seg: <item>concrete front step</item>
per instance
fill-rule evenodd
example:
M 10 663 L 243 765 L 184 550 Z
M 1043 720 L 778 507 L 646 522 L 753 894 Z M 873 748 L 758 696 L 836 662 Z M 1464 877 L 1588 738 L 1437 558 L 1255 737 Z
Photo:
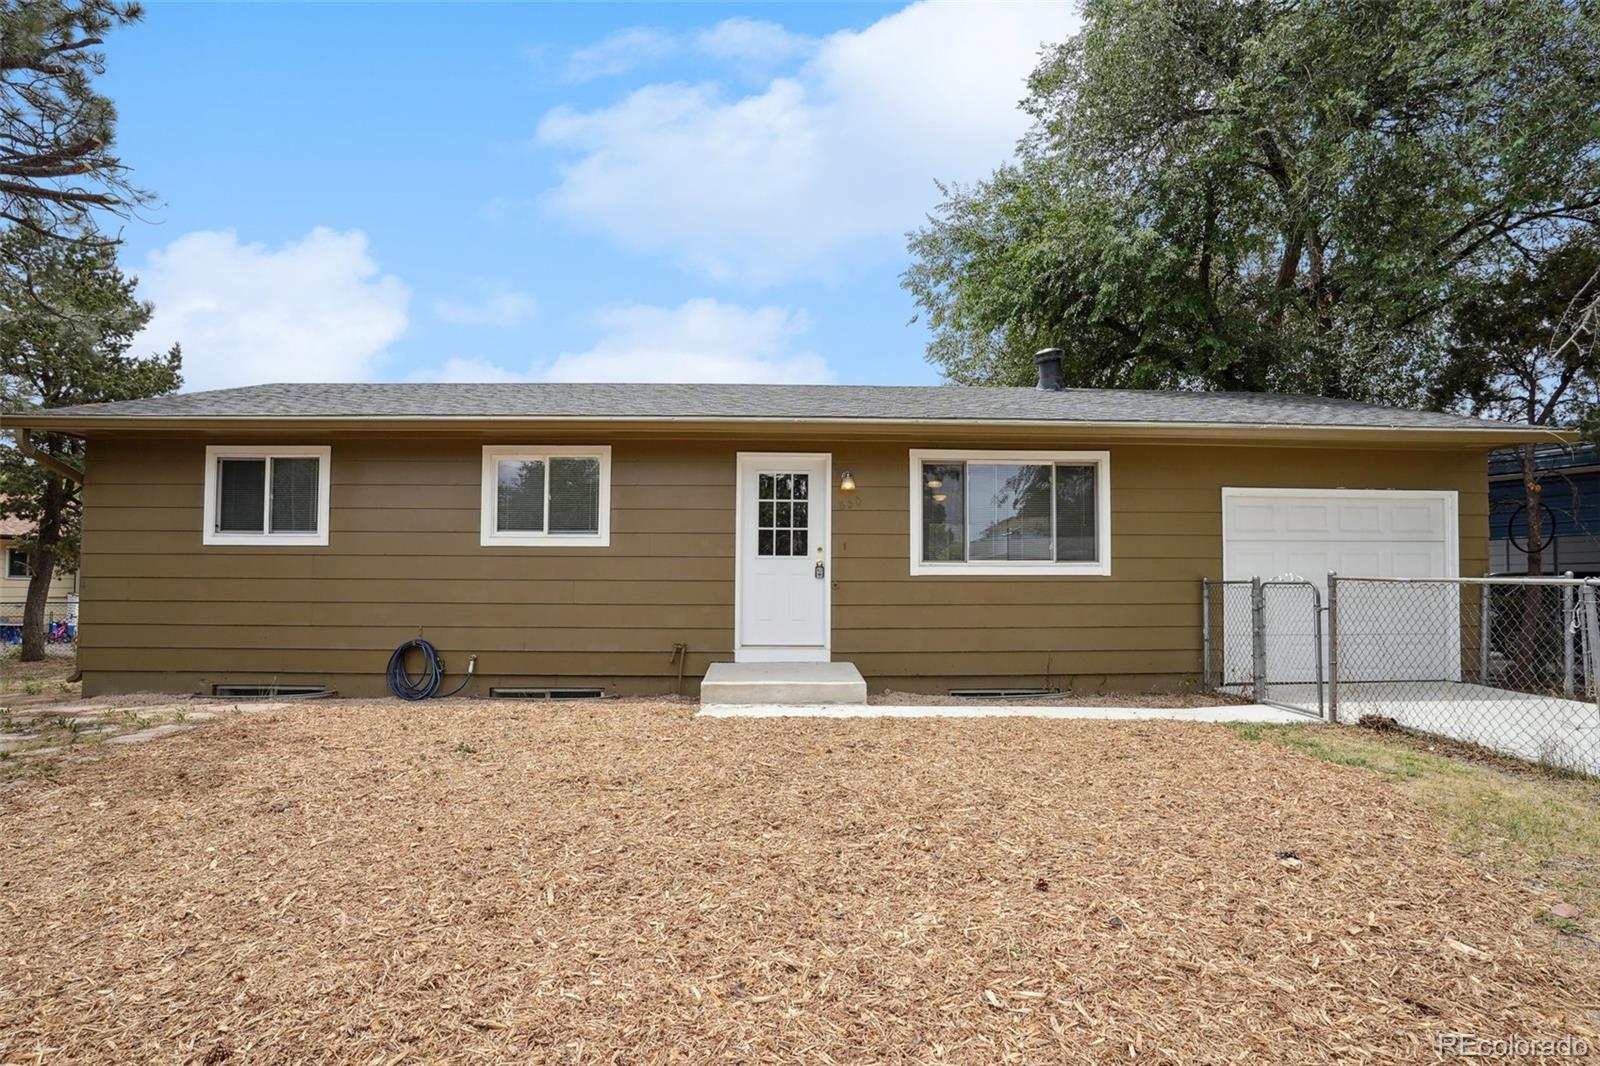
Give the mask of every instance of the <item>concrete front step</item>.
M 829 662 L 825 663 L 712 663 L 701 685 L 702 706 L 770 705 L 779 704 L 864 704 L 868 701 L 865 681 L 852 662 Z

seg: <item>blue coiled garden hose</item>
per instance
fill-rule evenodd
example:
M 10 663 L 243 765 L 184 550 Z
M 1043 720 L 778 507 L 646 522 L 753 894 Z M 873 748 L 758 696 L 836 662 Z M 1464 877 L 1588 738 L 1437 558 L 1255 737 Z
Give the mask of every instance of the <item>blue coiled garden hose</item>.
M 424 639 L 418 638 L 403 643 L 394 650 L 388 665 L 386 675 L 388 689 L 394 695 L 407 701 L 420 701 L 437 696 L 444 677 L 444 666 L 434 646 Z M 420 650 L 423 658 L 423 670 L 414 680 L 407 669 L 406 658 L 412 649 Z M 443 696 L 453 696 L 462 691 L 474 676 L 477 655 L 469 656 L 468 670 L 460 685 Z

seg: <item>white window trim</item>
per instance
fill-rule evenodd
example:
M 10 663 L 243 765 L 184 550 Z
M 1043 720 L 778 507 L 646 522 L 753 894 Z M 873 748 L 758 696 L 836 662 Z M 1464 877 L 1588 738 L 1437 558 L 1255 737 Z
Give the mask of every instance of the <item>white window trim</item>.
M 213 445 L 206 448 L 205 461 L 202 540 L 204 545 L 326 546 L 329 542 L 331 446 L 283 445 Z M 219 462 L 224 459 L 269 459 L 273 458 L 317 458 L 319 475 L 317 530 L 311 533 L 257 533 L 221 532 L 216 529 L 217 517 Z M 265 489 L 267 496 L 264 522 L 271 529 L 271 479 L 269 470 Z
M 20 555 L 26 556 L 30 554 L 26 550 L 14 548 L 7 548 L 5 552 L 5 571 L 3 576 L 9 580 L 31 580 L 31 562 L 25 567 L 28 572 L 20 575 L 12 574 L 12 561 L 15 556 Z
M 488 445 L 483 447 L 480 511 L 480 545 L 486 547 L 506 546 L 511 547 L 575 548 L 608 547 L 610 543 L 611 477 L 611 447 L 596 445 L 582 446 Z M 600 465 L 597 533 L 553 533 L 548 531 L 549 487 L 549 467 L 546 463 L 545 532 L 518 531 L 508 532 L 497 531 L 498 481 L 498 463 L 502 460 L 573 458 L 598 458 Z
M 915 576 L 1006 576 L 1017 577 L 1037 575 L 1111 576 L 1111 528 L 1110 451 L 1032 451 L 945 449 L 914 449 L 909 452 L 910 575 Z M 1096 535 L 1097 559 L 1084 561 L 932 562 L 923 560 L 922 487 L 921 465 L 926 461 L 1013 462 L 1017 463 L 1094 465 L 1096 469 Z

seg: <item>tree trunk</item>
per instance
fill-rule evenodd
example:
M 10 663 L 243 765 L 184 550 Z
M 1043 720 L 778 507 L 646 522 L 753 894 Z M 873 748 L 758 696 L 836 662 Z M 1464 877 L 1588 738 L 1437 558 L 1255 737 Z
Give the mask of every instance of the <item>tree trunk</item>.
M 21 645 L 19 655 L 21 662 L 38 661 L 44 659 L 47 640 L 47 621 L 45 613 L 55 566 L 56 548 L 60 540 L 61 514 L 69 490 L 58 477 L 51 476 L 46 479 L 43 502 L 35 538 L 29 553 L 30 577 L 24 609 Z
M 53 576 L 54 548 L 38 544 L 28 553 L 31 572 L 25 600 L 20 658 L 24 662 L 39 661 L 45 657 L 47 630 L 46 608 Z
M 1526 573 L 1531 576 L 1542 576 L 1544 528 L 1541 484 L 1539 479 L 1534 444 L 1527 444 L 1522 447 L 1522 468 L 1526 513 Z M 1544 590 L 1540 585 L 1529 585 L 1524 587 L 1517 657 L 1519 678 L 1531 679 L 1540 675 L 1540 629 L 1545 611 Z
M 1542 487 L 1536 465 L 1535 448 L 1534 444 L 1525 444 L 1521 450 L 1523 484 L 1525 497 L 1526 530 L 1526 574 L 1539 577 L 1543 572 L 1544 519 L 1542 501 Z

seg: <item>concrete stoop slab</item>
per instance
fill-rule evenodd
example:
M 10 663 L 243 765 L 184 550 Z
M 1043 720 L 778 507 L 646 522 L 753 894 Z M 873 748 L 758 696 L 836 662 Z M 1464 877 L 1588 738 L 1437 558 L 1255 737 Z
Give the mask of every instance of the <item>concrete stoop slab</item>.
M 865 705 L 867 700 L 867 684 L 853 663 L 845 662 L 807 663 L 712 663 L 701 684 L 701 706 L 840 705 Z

